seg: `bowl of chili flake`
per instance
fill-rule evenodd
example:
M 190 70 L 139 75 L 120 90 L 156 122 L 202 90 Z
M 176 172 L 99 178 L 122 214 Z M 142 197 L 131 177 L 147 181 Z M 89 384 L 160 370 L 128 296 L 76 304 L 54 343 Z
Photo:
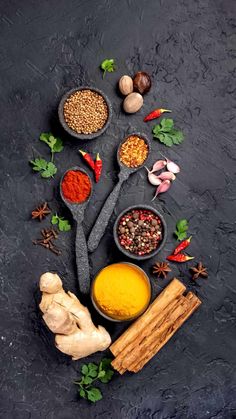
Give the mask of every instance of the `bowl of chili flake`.
M 113 228 L 114 240 L 119 250 L 125 255 L 132 259 L 141 260 L 149 259 L 158 253 L 163 247 L 166 241 L 167 233 L 167 228 L 166 223 L 162 215 L 153 207 L 146 205 L 135 205 L 127 208 L 118 216 Z
M 58 112 L 59 120 L 63 128 L 72 136 L 78 139 L 83 140 L 93 139 L 103 134 L 108 127 L 110 123 L 112 115 L 112 106 L 107 96 L 100 90 L 94 87 L 82 86 L 70 90 L 63 96 L 59 104 Z

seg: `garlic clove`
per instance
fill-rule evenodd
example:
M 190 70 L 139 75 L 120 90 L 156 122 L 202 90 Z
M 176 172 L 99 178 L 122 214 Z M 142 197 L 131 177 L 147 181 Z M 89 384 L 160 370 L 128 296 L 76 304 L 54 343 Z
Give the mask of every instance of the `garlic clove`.
M 155 162 L 152 168 L 151 173 L 158 171 L 164 168 L 166 165 L 167 164 L 165 160 L 159 160 Z
M 180 172 L 180 167 L 175 163 L 173 161 L 167 160 L 167 164 L 166 166 L 168 170 L 174 174 L 176 174 Z
M 161 153 L 160 153 L 166 160 L 166 168 L 171 172 L 175 174 L 179 173 L 180 171 L 180 167 L 175 163 L 169 159 Z
M 155 175 L 150 172 L 148 174 L 148 179 L 151 184 L 155 186 L 157 186 L 161 184 L 162 182 L 161 178 L 160 180 L 159 177 Z
M 160 193 L 164 193 L 165 192 L 170 188 L 171 184 L 170 180 L 165 180 L 157 187 L 156 192 L 152 200 L 153 201 Z
M 159 179 L 164 180 L 172 180 L 172 181 L 176 179 L 176 177 L 174 173 L 169 171 L 164 171 L 166 172 L 162 172 L 158 177 Z

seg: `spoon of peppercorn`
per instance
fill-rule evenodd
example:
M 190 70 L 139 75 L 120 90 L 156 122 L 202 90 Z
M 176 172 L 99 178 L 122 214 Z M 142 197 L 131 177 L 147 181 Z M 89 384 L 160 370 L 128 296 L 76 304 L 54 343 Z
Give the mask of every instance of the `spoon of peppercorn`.
M 92 192 L 92 182 L 90 177 L 87 172 L 83 169 L 79 167 L 75 166 L 67 170 L 63 175 L 60 182 L 60 194 L 63 201 L 71 212 L 73 217 L 77 224 L 76 235 L 75 247 L 76 255 L 77 275 L 79 284 L 80 291 L 85 294 L 89 293 L 90 285 L 90 275 L 89 268 L 88 253 L 87 244 L 82 224 L 84 217 L 85 210 L 90 199 Z M 90 193 L 86 200 L 82 202 L 73 202 L 69 200 L 64 196 L 62 184 L 65 177 L 67 173 L 73 171 L 77 171 L 81 172 L 86 175 L 90 183 L 91 188 Z
M 150 142 L 146 135 L 138 133 L 132 133 L 125 137 L 120 144 L 117 151 L 117 159 L 120 169 L 119 176 L 119 180 L 114 188 L 107 198 L 93 227 L 90 233 L 88 240 L 88 248 L 89 252 L 93 252 L 98 246 L 103 236 L 109 221 L 112 215 L 115 206 L 119 196 L 121 187 L 124 181 L 128 179 L 131 174 L 136 172 L 140 169 L 144 167 L 150 154 Z M 144 140 L 148 148 L 147 156 L 141 164 L 134 167 L 130 167 L 124 164 L 121 160 L 121 156 L 120 154 L 122 145 L 131 137 L 137 137 Z

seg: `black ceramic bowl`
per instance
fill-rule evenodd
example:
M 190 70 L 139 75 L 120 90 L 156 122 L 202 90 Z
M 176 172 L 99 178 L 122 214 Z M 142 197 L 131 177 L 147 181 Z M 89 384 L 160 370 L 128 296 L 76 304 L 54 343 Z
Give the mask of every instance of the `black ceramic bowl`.
M 115 222 L 113 229 L 113 233 L 115 242 L 118 248 L 123 254 L 132 259 L 141 260 L 139 261 L 145 260 L 151 258 L 159 252 L 163 247 L 166 241 L 167 235 L 167 226 L 163 216 L 160 214 L 161 213 L 151 206 L 143 204 L 144 205 L 140 204 L 139 205 L 131 206 L 125 209 L 125 210 L 120 213 Z M 117 232 L 120 219 L 122 217 L 128 212 L 132 210 L 137 210 L 145 209 L 143 210 L 149 210 L 151 211 L 160 218 L 162 225 L 162 239 L 160 243 L 156 249 L 149 253 L 145 255 L 139 255 L 132 253 L 124 248 L 120 243 L 119 241 L 118 234 Z
M 65 130 L 67 132 L 72 136 L 78 139 L 83 140 L 91 140 L 99 136 L 105 132 L 109 125 L 111 120 L 112 114 L 112 107 L 110 101 L 106 95 L 100 90 L 96 88 L 87 86 L 79 86 L 81 87 L 74 88 L 69 91 L 65 94 L 63 96 L 59 104 L 58 111 L 59 120 L 62 126 Z M 66 100 L 74 93 L 83 90 L 90 90 L 95 92 L 101 95 L 105 101 L 107 105 L 108 109 L 108 117 L 106 122 L 104 126 L 99 130 L 95 132 L 90 134 L 86 134 L 78 133 L 70 128 L 67 124 L 64 118 L 64 105 Z

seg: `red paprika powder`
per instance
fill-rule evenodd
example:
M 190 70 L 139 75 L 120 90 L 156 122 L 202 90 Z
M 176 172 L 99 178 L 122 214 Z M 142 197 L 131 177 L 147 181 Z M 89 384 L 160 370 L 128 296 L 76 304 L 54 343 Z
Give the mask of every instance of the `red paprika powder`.
M 91 191 L 91 182 L 89 178 L 86 174 L 82 172 L 77 170 L 78 171 L 71 170 L 66 173 L 62 181 L 62 185 L 61 186 L 63 195 L 65 199 L 71 202 L 76 203 L 80 203 L 86 201 L 90 195 Z

